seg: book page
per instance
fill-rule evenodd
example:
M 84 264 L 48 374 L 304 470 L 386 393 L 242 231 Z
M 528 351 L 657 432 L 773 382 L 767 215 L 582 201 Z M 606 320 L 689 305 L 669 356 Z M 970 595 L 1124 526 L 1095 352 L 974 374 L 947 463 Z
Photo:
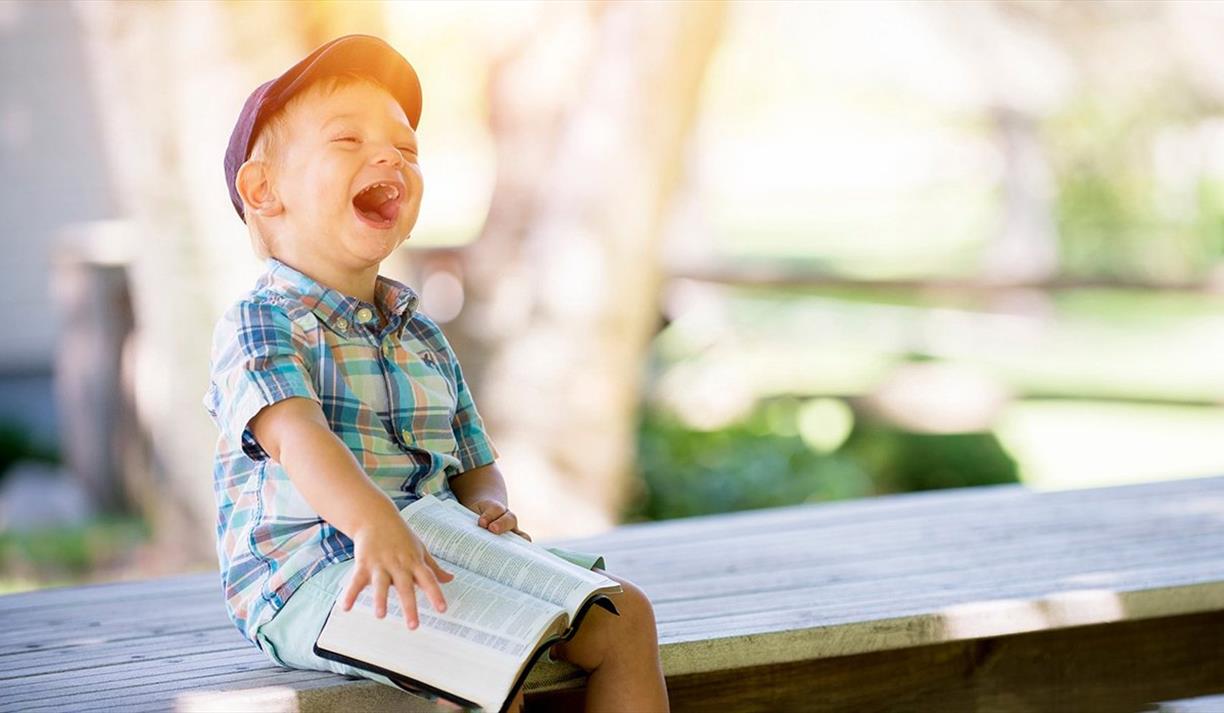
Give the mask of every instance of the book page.
M 619 584 L 609 578 L 560 559 L 539 546 L 520 538 L 516 541 L 510 539 L 509 534 L 497 535 L 477 525 L 478 515 L 456 501 L 426 495 L 400 511 L 412 529 L 435 557 L 457 564 L 517 590 L 560 606 L 572 615 L 592 591 L 603 588 L 620 591 Z
M 407 627 L 398 593 L 392 588 L 388 593 L 386 617 L 380 619 L 375 615 L 372 588 L 365 588 L 347 613 L 336 604 L 317 642 L 321 648 L 394 671 L 496 709 L 505 698 L 523 662 L 547 632 L 556 633 L 565 627 L 563 609 L 498 585 L 474 573 L 443 561 L 442 567 L 456 576 L 449 582 L 439 583 L 447 603 L 447 612 L 436 612 L 421 588 L 415 587 L 420 625 L 414 630 Z
M 525 655 L 538 642 L 540 634 L 565 611 L 559 607 L 504 587 L 474 573 L 446 562 L 440 562 L 443 568 L 456 576 L 449 582 L 439 582 L 447 607 L 445 612 L 436 612 L 421 586 L 414 586 L 420 625 L 456 636 L 502 654 L 518 658 Z M 399 626 L 407 629 L 398 593 L 392 588 L 388 593 L 387 616 L 394 619 Z M 366 587 L 354 603 L 374 612 L 372 587 Z

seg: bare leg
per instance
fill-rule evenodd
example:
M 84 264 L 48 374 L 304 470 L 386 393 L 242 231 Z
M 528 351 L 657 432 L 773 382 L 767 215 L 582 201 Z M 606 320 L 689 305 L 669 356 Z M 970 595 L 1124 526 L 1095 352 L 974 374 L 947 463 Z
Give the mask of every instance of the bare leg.
M 665 713 L 670 710 L 660 658 L 654 614 L 648 598 L 635 584 L 615 575 L 594 569 L 623 585 L 624 593 L 610 596 L 620 613 L 619 617 L 597 606 L 589 610 L 573 639 L 553 646 L 557 657 L 571 662 L 590 672 L 586 692 L 586 713 Z

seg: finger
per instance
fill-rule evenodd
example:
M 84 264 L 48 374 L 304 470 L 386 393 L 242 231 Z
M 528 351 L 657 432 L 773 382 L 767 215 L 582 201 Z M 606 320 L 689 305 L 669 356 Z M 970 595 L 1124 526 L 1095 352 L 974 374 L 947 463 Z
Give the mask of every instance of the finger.
M 529 541 L 533 541 L 530 535 L 524 531 L 521 530 L 516 527 L 510 531 L 514 532 L 518 534 Z
M 416 580 L 424 590 L 435 610 L 442 612 L 446 610 L 446 603 L 440 587 L 431 569 L 427 566 L 421 566 L 416 569 L 415 574 Z
M 403 607 L 407 624 L 410 629 L 416 629 L 419 625 L 419 615 L 414 584 L 414 577 L 410 570 L 402 570 L 397 573 L 397 577 L 402 580 L 404 589 L 400 590 L 401 603 Z
M 496 502 L 490 504 L 482 510 L 479 519 L 479 525 L 483 527 L 488 525 L 502 515 L 507 509 Z
M 352 574 L 348 585 L 342 597 L 342 609 L 349 612 L 357 597 L 369 582 L 368 573 L 363 569 L 355 569 Z
M 440 564 L 436 561 L 432 555 L 426 551 L 425 554 L 425 561 L 434 571 L 436 577 L 442 582 L 448 582 L 454 579 L 454 574 L 442 568 Z
M 375 609 L 375 613 L 378 618 L 385 618 L 386 610 L 386 605 L 387 591 L 389 584 L 389 577 L 383 570 L 379 569 L 372 574 L 371 581 L 373 588 L 373 592 Z
M 395 592 L 399 598 L 406 625 L 410 628 L 415 628 L 416 624 L 416 617 L 410 617 L 408 603 L 410 599 L 415 605 L 415 593 L 412 582 L 411 577 L 402 572 L 396 572 L 393 576 Z M 415 613 L 415 606 L 413 609 Z
M 517 517 L 510 510 L 505 510 L 503 514 L 492 522 L 489 527 L 490 531 L 497 533 L 501 533 L 512 529 L 517 526 Z

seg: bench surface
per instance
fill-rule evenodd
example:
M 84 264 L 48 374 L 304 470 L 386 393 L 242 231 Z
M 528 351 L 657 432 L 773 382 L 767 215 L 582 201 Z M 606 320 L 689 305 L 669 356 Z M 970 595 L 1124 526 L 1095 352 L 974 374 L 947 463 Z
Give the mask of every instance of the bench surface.
M 605 554 L 609 570 L 636 582 L 652 598 L 658 622 L 663 663 L 669 677 L 1087 625 L 1224 610 L 1224 476 L 1071 491 L 1034 492 L 1016 484 L 923 492 L 622 526 L 601 536 L 548 543 Z M 217 575 L 209 573 L 134 582 L 45 590 L 0 597 L 0 710 L 31 711 L 121 707 L 132 710 L 205 710 L 242 696 L 262 710 L 351 708 L 359 701 L 420 711 L 421 703 L 384 686 L 319 672 L 276 668 L 238 634 L 225 616 Z M 580 686 L 584 677 L 574 666 L 541 662 L 529 677 L 528 692 Z

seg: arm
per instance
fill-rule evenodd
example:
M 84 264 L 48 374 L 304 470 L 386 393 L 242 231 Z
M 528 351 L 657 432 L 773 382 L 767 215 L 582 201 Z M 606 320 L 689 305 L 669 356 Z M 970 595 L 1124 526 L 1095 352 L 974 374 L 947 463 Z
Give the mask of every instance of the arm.
M 530 540 L 530 536 L 517 528 L 517 518 L 508 508 L 508 501 L 504 479 L 495 463 L 490 463 L 452 477 L 449 482 L 452 491 L 461 503 L 481 516 L 477 524 L 497 534 L 507 531 L 513 531 Z
M 376 615 L 385 616 L 387 587 L 394 584 L 401 601 L 409 627 L 416 628 L 418 616 L 413 581 L 424 588 L 433 606 L 439 611 L 445 611 L 446 604 L 437 581 L 449 581 L 454 577 L 440 567 L 402 519 L 392 500 L 372 482 L 345 444 L 332 432 L 318 403 L 304 398 L 289 398 L 263 408 L 249 423 L 250 430 L 269 457 L 283 465 L 290 480 L 316 512 L 355 542 L 355 566 L 351 581 L 342 598 L 345 611 L 350 609 L 358 594 L 368 584 L 373 585 Z

